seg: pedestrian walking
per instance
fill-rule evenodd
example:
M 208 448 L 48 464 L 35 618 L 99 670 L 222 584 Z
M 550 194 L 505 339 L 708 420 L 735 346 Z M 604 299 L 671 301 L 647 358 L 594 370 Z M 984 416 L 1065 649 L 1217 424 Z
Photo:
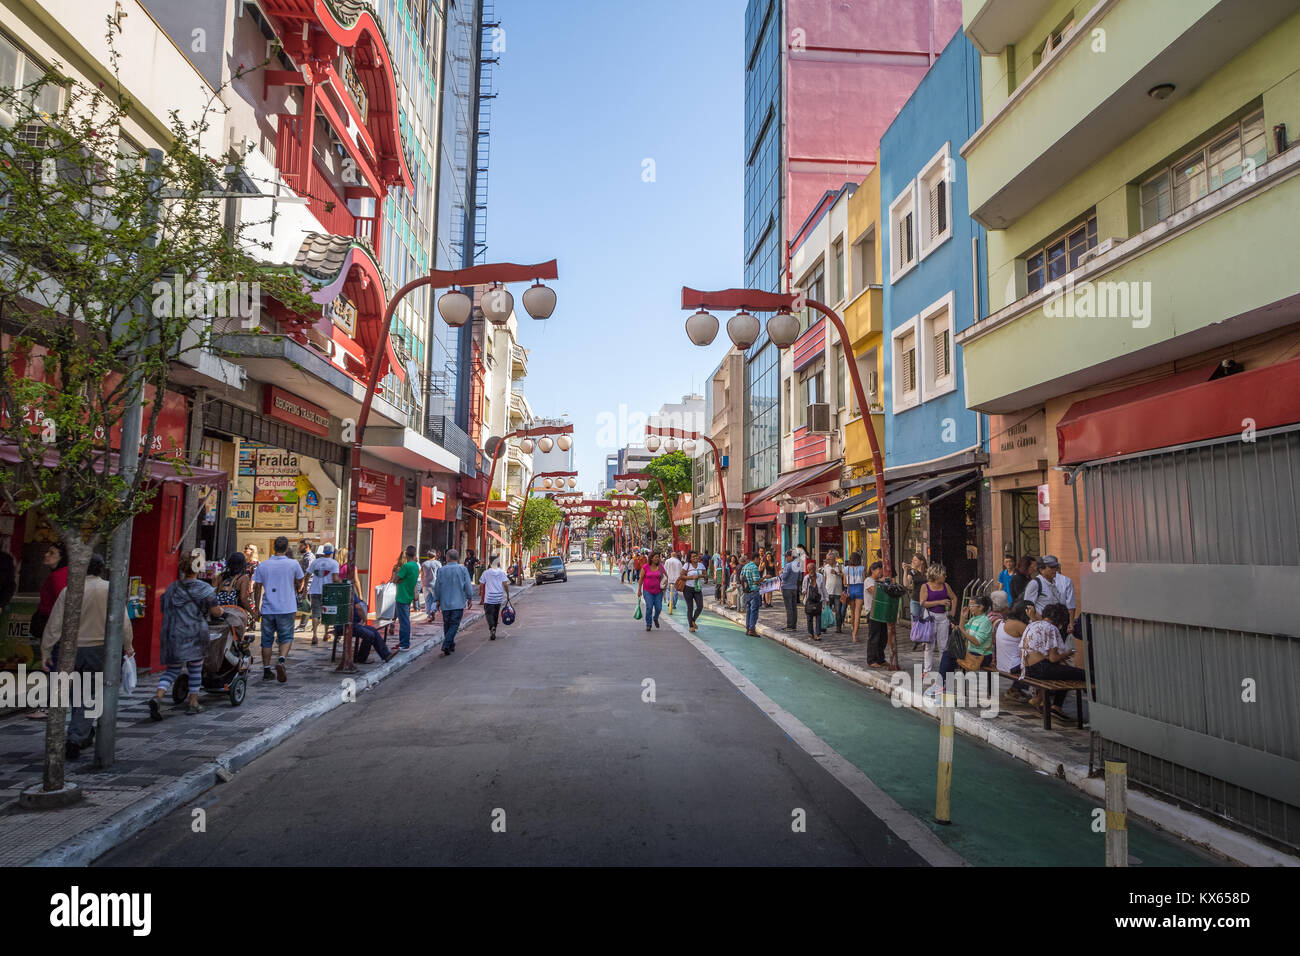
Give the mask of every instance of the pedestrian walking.
M 668 557 L 663 563 L 667 592 L 668 613 L 672 614 L 675 610 L 678 600 L 678 592 L 675 584 L 681 576 L 684 566 L 676 551 L 670 553 Z
M 785 561 L 780 574 L 780 582 L 783 600 L 786 613 L 786 625 L 784 629 L 788 631 L 795 631 L 797 627 L 797 606 L 799 590 L 804 576 L 803 564 L 792 549 L 788 549 L 784 554 Z
M 72 671 L 79 674 L 98 674 L 103 672 L 105 661 L 105 635 L 108 616 L 108 582 L 103 576 L 105 562 L 102 556 L 93 554 L 87 567 L 74 660 Z M 75 760 L 93 740 L 96 720 L 86 715 L 86 700 L 79 695 L 77 705 L 72 707 L 65 745 L 65 757 Z M 41 640 L 42 660 L 48 669 L 53 670 L 53 653 L 62 637 L 63 617 L 67 592 L 65 588 L 57 597 L 51 610 L 50 619 Z M 124 632 L 124 659 L 133 656 L 129 615 L 124 608 L 122 613 Z
M 835 623 L 836 633 L 842 633 L 842 626 L 844 618 L 845 608 L 842 598 L 845 588 L 844 575 L 839 563 L 836 551 L 830 550 L 827 554 L 822 570 L 826 600 L 835 617 Z
M 160 644 L 161 658 L 167 669 L 160 678 L 155 695 L 149 702 L 150 718 L 155 721 L 162 720 L 161 705 L 184 668 L 188 681 L 188 698 L 186 714 L 193 715 L 202 712 L 198 699 L 202 684 L 203 662 L 209 642 L 209 626 L 214 618 L 219 619 L 224 612 L 211 585 L 196 578 L 201 558 L 186 554 L 180 559 L 179 576 L 164 592 L 160 601 L 162 615 Z M 285 560 L 301 578 L 301 567 L 285 556 Z M 281 537 L 276 542 L 284 541 L 282 556 L 288 547 L 288 539 Z M 291 626 L 292 614 L 284 616 Z
M 472 608 L 473 586 L 467 569 L 459 563 L 459 551 L 450 548 L 445 555 L 446 560 L 435 584 L 435 599 L 440 609 L 443 627 L 442 656 L 447 656 L 455 651 L 455 637 L 465 610 Z
M 861 552 L 854 551 L 848 558 L 843 569 L 845 584 L 846 616 L 849 620 L 852 643 L 857 643 L 861 616 L 864 600 L 866 571 L 862 564 Z
M 946 650 L 950 627 L 950 616 L 956 607 L 957 601 L 956 595 L 946 581 L 946 570 L 942 564 L 930 564 L 927 570 L 927 582 L 921 593 L 921 604 L 935 624 L 934 640 L 924 645 L 923 653 L 923 676 L 931 670 L 934 650 L 937 645 L 941 654 Z
M 295 620 L 295 631 L 305 628 L 310 618 L 310 597 L 308 589 L 310 585 L 310 578 L 309 569 L 316 557 L 311 542 L 304 538 L 299 543 L 296 559 L 302 569 L 303 575 L 301 590 L 303 600 L 297 604 Z
M 808 632 L 814 641 L 820 642 L 822 630 L 821 618 L 824 596 L 824 578 L 821 572 L 815 567 L 804 574 L 802 586 L 802 595 Z
M 261 619 L 261 646 L 264 680 L 276 679 L 281 683 L 287 682 L 287 659 L 292 647 L 299 583 L 305 576 L 299 563 L 288 556 L 289 542 L 286 536 L 280 535 L 273 542 L 273 555 L 260 563 L 253 573 L 254 601 Z M 279 648 L 274 670 L 271 665 L 273 643 Z
M 765 549 L 763 561 L 760 565 L 764 580 L 770 580 L 779 577 L 779 569 L 774 555 L 771 549 Z M 762 595 L 762 602 L 764 607 L 772 607 L 774 591 L 770 590 Z
M 638 599 L 645 598 L 645 620 L 647 632 L 651 630 L 652 622 L 655 629 L 660 626 L 659 621 L 663 600 L 663 592 L 666 576 L 657 551 L 651 553 L 642 569 L 638 589 Z
M 325 544 L 321 550 L 321 554 L 312 561 L 307 570 L 308 580 L 308 591 L 312 628 L 312 646 L 318 645 L 317 632 L 321 624 L 323 605 L 323 588 L 325 584 L 334 583 L 339 580 L 340 565 L 334 557 L 334 550 L 331 544 Z
M 412 545 L 405 548 L 404 557 L 395 570 L 391 581 L 397 585 L 395 609 L 399 626 L 399 650 L 409 650 L 411 633 L 410 612 L 415 599 L 415 590 L 420 574 L 420 568 L 416 560 L 416 548 Z
M 471 583 L 474 583 L 476 570 L 477 571 L 481 563 L 473 549 L 467 549 L 464 564 L 464 568 L 470 577 Z
M 243 552 L 246 564 L 246 569 L 250 575 L 254 573 L 259 562 L 259 549 L 255 544 L 249 543 L 244 547 Z
M 500 556 L 494 555 L 489 558 L 489 566 L 480 579 L 484 589 L 484 610 L 489 628 L 490 640 L 495 640 L 500 610 L 509 599 L 509 586 L 508 575 L 500 567 Z
M 684 595 L 686 602 L 689 628 L 693 632 L 697 630 L 697 622 L 703 611 L 703 589 L 708 573 L 707 566 L 698 552 L 691 551 L 685 566 L 686 579 Z
M 437 609 L 433 594 L 433 590 L 437 575 L 442 566 L 437 551 L 430 551 L 426 556 L 420 567 L 421 576 L 420 580 L 426 615 L 426 623 L 433 622 Z

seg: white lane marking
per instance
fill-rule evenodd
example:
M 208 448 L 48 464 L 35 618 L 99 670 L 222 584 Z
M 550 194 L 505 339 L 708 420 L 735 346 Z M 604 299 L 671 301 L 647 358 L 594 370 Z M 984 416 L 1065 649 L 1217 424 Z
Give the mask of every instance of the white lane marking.
M 834 750 L 796 717 L 777 704 L 724 658 L 674 619 L 668 618 L 669 626 L 689 642 L 756 706 L 765 713 L 802 749 L 856 797 L 901 840 L 931 866 L 970 866 L 968 862 L 944 843 L 912 814 L 872 782 L 866 774 Z

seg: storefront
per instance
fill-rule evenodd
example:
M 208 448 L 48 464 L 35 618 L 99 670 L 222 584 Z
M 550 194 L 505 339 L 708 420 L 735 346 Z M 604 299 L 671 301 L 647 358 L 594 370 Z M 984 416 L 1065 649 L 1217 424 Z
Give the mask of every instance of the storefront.
M 907 565 L 914 554 L 920 554 L 931 564 L 941 564 L 947 572 L 947 583 L 959 594 L 968 583 L 989 573 L 982 563 L 986 506 L 981 500 L 988 493 L 983 487 L 981 467 L 965 454 L 935 464 L 947 468 L 919 476 L 914 473 L 890 478 L 887 470 L 886 501 L 893 539 L 893 562 L 895 569 Z
M 1041 556 L 1045 551 L 1044 521 L 1050 523 L 1050 514 L 1040 515 L 1040 503 L 1048 492 L 1048 470 L 1049 452 L 1046 440 L 1046 415 L 1043 407 L 1012 414 L 990 416 L 989 462 L 983 473 L 989 481 L 993 553 L 1000 564 L 1002 557 Z

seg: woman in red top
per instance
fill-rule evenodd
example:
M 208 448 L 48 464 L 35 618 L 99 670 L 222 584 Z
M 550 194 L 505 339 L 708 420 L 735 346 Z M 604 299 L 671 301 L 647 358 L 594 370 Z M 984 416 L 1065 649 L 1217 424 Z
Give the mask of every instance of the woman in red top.
M 659 618 L 662 606 L 665 573 L 662 566 L 658 551 L 651 553 L 647 564 L 642 568 L 638 590 L 638 597 L 645 597 L 645 622 L 647 631 L 651 631 L 652 621 L 655 628 L 659 627 Z
M 38 606 L 30 621 L 30 632 L 35 643 L 39 646 L 55 603 L 59 596 L 66 587 L 68 574 L 66 545 L 59 541 L 50 544 L 43 557 L 45 567 L 50 570 L 40 590 Z M 27 714 L 28 718 L 40 720 L 47 717 L 46 710 L 38 708 Z

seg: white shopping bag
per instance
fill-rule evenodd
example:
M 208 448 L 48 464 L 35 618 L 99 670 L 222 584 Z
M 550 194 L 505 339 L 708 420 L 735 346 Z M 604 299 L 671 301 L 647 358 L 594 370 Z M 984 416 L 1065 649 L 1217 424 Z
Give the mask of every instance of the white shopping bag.
M 121 682 L 122 692 L 127 695 L 131 695 L 137 686 L 137 670 L 134 656 L 128 656 L 123 658 L 121 677 Z

